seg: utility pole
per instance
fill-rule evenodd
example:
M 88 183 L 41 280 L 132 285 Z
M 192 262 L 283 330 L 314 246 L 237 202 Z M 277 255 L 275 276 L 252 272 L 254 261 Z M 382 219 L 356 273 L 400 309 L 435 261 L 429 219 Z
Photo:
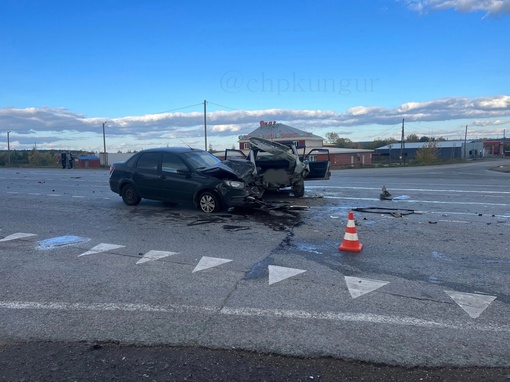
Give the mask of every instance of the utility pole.
M 405 166 L 404 150 L 405 146 L 404 139 L 404 118 L 402 121 L 401 144 L 401 148 L 400 159 L 402 163 L 402 160 Z
M 204 107 L 204 128 L 205 146 L 205 151 L 209 150 L 208 149 L 207 144 L 207 132 L 206 115 L 206 105 L 207 101 L 205 99 L 203 103 Z
M 10 154 L 10 139 L 9 135 L 11 132 L 12 131 L 7 131 L 7 137 L 8 153 L 8 163 L 10 164 L 11 155 Z
M 468 159 L 467 158 L 466 154 L 467 138 L 467 133 L 468 125 L 466 125 L 465 130 L 464 147 L 464 160 Z
M 103 132 L 103 137 L 104 161 L 104 167 L 107 167 L 108 162 L 107 158 L 106 149 L 105 132 L 105 126 L 107 122 L 103 122 L 102 126 Z

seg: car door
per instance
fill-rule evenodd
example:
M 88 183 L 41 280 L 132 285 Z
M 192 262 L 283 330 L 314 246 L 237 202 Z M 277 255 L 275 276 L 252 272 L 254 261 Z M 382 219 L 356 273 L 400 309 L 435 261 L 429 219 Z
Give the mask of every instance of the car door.
M 241 150 L 235 149 L 225 149 L 225 153 L 224 158 L 225 160 L 230 159 L 247 159 L 247 155 Z
M 185 163 L 178 154 L 170 152 L 163 152 L 159 179 L 160 179 L 158 192 L 160 199 L 171 201 L 193 201 L 193 195 L 199 186 L 195 174 Z
M 305 180 L 329 179 L 331 174 L 330 169 L 330 157 L 328 149 L 313 149 L 306 155 L 305 159 L 308 161 L 310 171 Z
M 161 152 L 143 152 L 139 157 L 133 170 L 132 179 L 141 197 L 149 199 L 157 198 L 158 190 L 160 181 L 158 169 L 161 158 Z

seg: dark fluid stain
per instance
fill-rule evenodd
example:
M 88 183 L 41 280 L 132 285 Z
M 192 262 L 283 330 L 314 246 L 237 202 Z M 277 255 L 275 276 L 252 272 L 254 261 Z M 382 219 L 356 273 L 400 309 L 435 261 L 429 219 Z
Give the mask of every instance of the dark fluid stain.
M 269 256 L 263 260 L 254 264 L 254 265 L 251 269 L 246 272 L 243 278 L 243 280 L 251 280 L 264 278 L 268 277 L 268 264 L 269 266 L 271 260 Z

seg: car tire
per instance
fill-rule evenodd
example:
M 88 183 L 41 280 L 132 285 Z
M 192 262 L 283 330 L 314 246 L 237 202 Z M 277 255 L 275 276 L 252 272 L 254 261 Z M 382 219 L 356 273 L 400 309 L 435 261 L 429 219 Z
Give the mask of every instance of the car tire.
M 202 193 L 201 193 L 198 199 L 198 206 L 200 210 L 206 213 L 211 213 L 218 212 L 222 209 L 221 208 L 218 196 L 212 192 L 207 191 Z
M 302 179 L 292 185 L 292 191 L 295 197 L 303 197 L 304 195 L 305 189 L 304 180 Z
M 123 200 L 126 205 L 135 205 L 139 204 L 142 198 L 140 197 L 135 189 L 132 185 L 128 184 L 122 188 L 122 190 L 121 195 Z

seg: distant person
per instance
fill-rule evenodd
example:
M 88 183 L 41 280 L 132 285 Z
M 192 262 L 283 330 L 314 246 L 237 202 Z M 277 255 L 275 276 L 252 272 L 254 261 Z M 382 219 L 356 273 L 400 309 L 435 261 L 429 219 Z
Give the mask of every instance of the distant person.
M 67 165 L 67 154 L 64 152 L 61 153 L 61 159 L 60 157 L 61 161 L 62 167 L 64 169 L 66 169 Z
M 74 157 L 72 153 L 73 152 L 69 152 L 69 163 L 68 168 L 71 169 L 73 168 L 73 163 Z

